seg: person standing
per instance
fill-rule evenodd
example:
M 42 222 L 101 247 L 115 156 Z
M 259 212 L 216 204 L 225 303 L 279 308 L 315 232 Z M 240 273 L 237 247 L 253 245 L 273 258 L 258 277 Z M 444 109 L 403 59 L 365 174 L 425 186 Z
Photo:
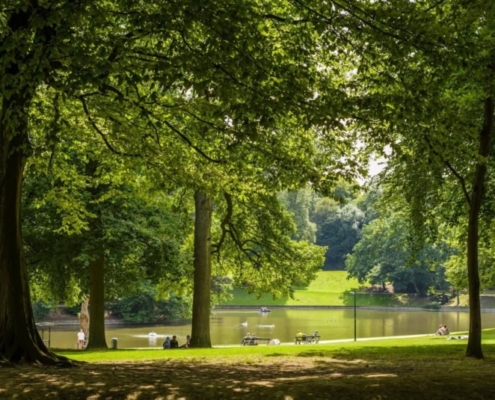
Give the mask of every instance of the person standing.
M 84 330 L 81 328 L 79 332 L 77 333 L 78 343 L 78 349 L 82 350 L 83 348 L 84 350 L 85 335 Z

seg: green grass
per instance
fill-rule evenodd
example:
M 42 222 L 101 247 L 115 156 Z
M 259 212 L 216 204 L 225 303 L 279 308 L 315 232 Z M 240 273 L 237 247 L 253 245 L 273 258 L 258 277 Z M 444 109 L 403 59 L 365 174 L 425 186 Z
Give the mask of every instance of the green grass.
M 233 298 L 219 305 L 244 306 L 328 306 L 335 306 L 352 305 L 354 301 L 352 291 L 357 291 L 356 301 L 359 306 L 376 306 L 395 307 L 399 306 L 418 307 L 426 307 L 434 305 L 426 298 L 418 298 L 413 294 L 371 293 L 354 279 L 347 279 L 347 271 L 320 271 L 313 282 L 306 287 L 296 287 L 294 291 L 294 298 L 285 297 L 274 300 L 270 294 L 265 294 L 258 298 L 256 294 L 248 293 L 245 289 L 237 288 L 233 289 Z M 482 307 L 495 308 L 495 295 L 481 295 Z M 467 303 L 467 295 L 460 295 L 460 305 L 464 307 Z M 450 305 L 456 305 L 457 301 L 453 299 Z
M 247 400 L 264 398 L 269 399 L 309 399 L 316 400 L 395 399 L 408 400 L 445 398 L 450 400 L 483 399 L 491 398 L 495 390 L 495 329 L 483 331 L 483 349 L 486 358 L 482 360 L 467 359 L 465 355 L 467 340 L 448 340 L 444 337 L 427 336 L 326 344 L 303 345 L 257 346 L 206 349 L 74 351 L 55 351 L 60 354 L 82 362 L 74 364 L 75 368 L 41 368 L 37 365 L 23 365 L 16 368 L 0 368 L 0 397 L 30 400 L 34 398 L 92 399 L 224 399 Z
M 247 362 L 254 359 L 260 362 L 260 358 L 277 356 L 282 357 L 327 356 L 346 358 L 379 358 L 383 360 L 393 361 L 408 358 L 418 360 L 427 359 L 433 356 L 456 357 L 462 356 L 467 344 L 467 340 L 449 340 L 445 337 L 431 335 L 430 336 L 349 342 L 298 346 L 291 344 L 276 346 L 258 346 L 220 347 L 209 349 L 180 349 L 174 350 L 140 349 L 132 349 L 96 351 L 55 350 L 56 353 L 78 361 L 93 363 L 130 362 L 144 362 L 166 360 L 181 360 L 188 362 L 207 359 L 212 360 L 217 359 L 228 364 L 229 362 Z M 483 330 L 483 345 L 485 349 L 489 347 L 491 354 L 495 349 L 495 329 Z
M 257 299 L 256 294 L 249 294 L 244 289 L 236 288 L 233 293 L 233 298 L 221 305 L 238 305 L 269 306 L 273 305 L 304 306 L 345 305 L 344 300 L 344 292 L 354 290 L 360 286 L 356 279 L 346 280 L 347 275 L 346 271 L 320 271 L 317 275 L 316 279 L 306 287 L 299 287 L 295 289 L 294 298 L 285 297 L 278 299 L 273 299 L 271 295 L 266 294 Z
M 285 297 L 278 299 L 273 299 L 271 295 L 267 294 L 263 295 L 259 298 L 254 294 L 250 294 L 246 290 L 239 288 L 235 288 L 233 292 L 233 298 L 221 304 L 222 305 L 257 306 L 271 306 L 275 305 L 292 306 L 326 306 L 330 305 L 335 306 L 352 305 L 354 300 L 350 292 L 357 290 L 357 304 L 363 306 L 390 306 L 407 305 L 409 300 L 406 295 L 402 295 L 371 293 L 363 293 L 361 286 L 356 279 L 347 279 L 347 271 L 320 271 L 313 282 L 306 287 L 296 287 L 294 293 L 294 298 Z

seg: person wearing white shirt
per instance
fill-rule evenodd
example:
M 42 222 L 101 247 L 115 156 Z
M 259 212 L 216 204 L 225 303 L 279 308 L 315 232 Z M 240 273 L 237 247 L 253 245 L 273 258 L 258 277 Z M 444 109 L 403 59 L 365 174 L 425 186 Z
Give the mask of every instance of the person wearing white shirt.
M 78 341 L 78 348 L 80 349 L 84 349 L 85 334 L 83 329 L 81 328 L 77 335 Z

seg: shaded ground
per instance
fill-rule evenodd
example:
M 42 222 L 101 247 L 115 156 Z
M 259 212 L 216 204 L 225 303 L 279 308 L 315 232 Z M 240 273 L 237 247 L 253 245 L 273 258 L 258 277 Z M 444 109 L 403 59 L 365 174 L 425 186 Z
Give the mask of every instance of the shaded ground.
M 167 360 L 159 362 L 140 363 L 84 364 L 76 368 L 64 369 L 44 367 L 23 366 L 14 368 L 0 368 L 0 398 L 33 399 L 255 399 L 263 400 L 276 399 L 426 399 L 434 398 L 457 399 L 490 399 L 495 391 L 495 359 L 481 361 L 460 359 L 448 361 L 436 360 L 434 356 L 430 359 L 396 361 L 392 362 L 373 358 L 366 360 L 346 359 L 346 353 L 330 356 L 324 352 L 309 351 L 296 357 L 281 357 L 274 354 L 245 361 L 221 361 L 203 358 L 192 360 Z

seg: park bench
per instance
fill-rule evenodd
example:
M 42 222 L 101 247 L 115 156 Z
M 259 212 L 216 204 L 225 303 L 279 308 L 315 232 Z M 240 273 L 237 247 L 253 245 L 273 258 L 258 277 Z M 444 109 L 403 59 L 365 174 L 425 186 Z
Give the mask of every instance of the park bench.
M 310 344 L 315 343 L 315 344 L 319 342 L 320 336 L 318 335 L 303 335 L 302 337 L 300 336 L 298 337 L 297 335 L 295 338 L 295 344 Z
M 246 337 L 242 339 L 241 343 L 243 346 L 250 345 L 258 345 L 260 341 L 261 342 L 265 342 L 265 340 L 267 344 L 270 342 L 271 338 L 263 338 L 254 336 L 252 337 Z

